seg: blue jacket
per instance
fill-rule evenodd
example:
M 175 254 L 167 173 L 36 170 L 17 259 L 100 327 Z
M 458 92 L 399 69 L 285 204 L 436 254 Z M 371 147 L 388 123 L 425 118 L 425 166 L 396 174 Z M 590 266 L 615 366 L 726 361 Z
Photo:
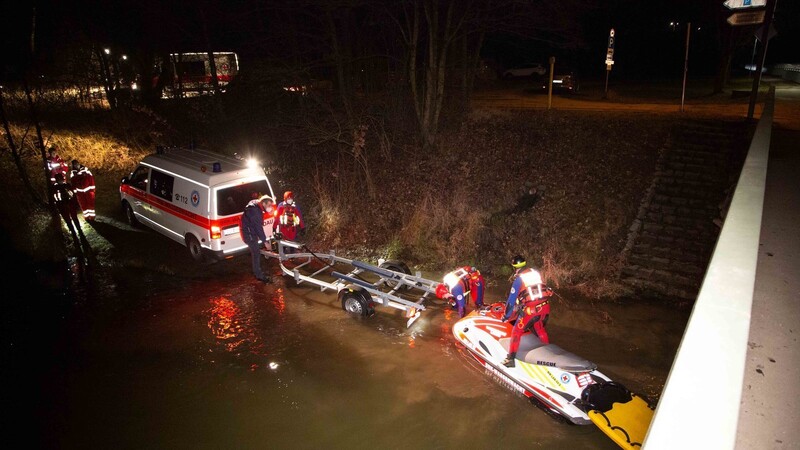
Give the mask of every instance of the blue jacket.
M 254 199 L 247 204 L 244 210 L 241 220 L 241 233 L 243 241 L 248 244 L 255 243 L 259 241 L 266 242 L 266 236 L 263 227 L 264 220 L 263 217 L 263 212 L 258 199 Z
M 520 270 L 518 270 L 514 280 L 508 297 L 506 302 L 505 313 L 502 319 L 503 321 L 507 321 L 512 315 L 516 306 L 516 301 L 520 291 L 524 286 L 522 279 L 519 275 Z

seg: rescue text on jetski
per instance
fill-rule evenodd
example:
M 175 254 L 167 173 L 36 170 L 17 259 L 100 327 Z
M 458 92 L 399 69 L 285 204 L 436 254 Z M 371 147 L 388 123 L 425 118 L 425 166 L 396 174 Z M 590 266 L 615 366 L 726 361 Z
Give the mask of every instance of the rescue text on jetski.
M 513 324 L 501 320 L 505 310 L 504 303 L 495 303 L 485 309 L 473 311 L 455 324 L 452 329 L 453 335 L 485 369 L 486 374 L 518 393 L 523 395 L 552 415 L 564 418 L 574 424 L 583 425 L 594 423 L 623 448 L 640 447 L 652 416 L 652 409 L 646 401 L 600 372 L 595 364 L 552 344 L 545 344 L 531 331 L 522 334 L 515 367 L 505 367 L 502 362 L 508 351 Z

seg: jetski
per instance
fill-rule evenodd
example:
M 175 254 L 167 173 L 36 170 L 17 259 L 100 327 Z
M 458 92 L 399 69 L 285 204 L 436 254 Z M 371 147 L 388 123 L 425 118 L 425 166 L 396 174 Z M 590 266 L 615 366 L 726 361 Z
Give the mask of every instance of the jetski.
M 452 330 L 454 337 L 485 370 L 486 374 L 507 387 L 524 396 L 553 416 L 565 419 L 570 423 L 578 425 L 595 424 L 623 448 L 640 446 L 649 425 L 653 409 L 644 399 L 636 395 L 598 370 L 595 363 L 571 353 L 554 344 L 544 344 L 532 331 L 522 335 L 514 367 L 506 367 L 501 363 L 508 353 L 513 324 L 501 322 L 505 309 L 504 303 L 495 303 L 490 306 L 472 312 L 455 323 Z

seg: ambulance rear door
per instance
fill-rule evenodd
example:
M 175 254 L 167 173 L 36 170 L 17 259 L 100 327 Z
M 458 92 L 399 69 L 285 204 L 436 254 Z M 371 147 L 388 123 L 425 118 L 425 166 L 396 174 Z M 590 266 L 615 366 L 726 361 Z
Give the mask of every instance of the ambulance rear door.
M 221 237 L 219 250 L 223 250 L 225 254 L 242 250 L 247 245 L 242 241 L 240 232 L 241 216 L 247 204 L 253 199 L 257 199 L 264 195 L 269 195 L 274 198 L 274 194 L 267 180 L 264 177 L 248 181 L 223 184 L 212 188 L 212 207 L 215 212 L 212 222 L 216 222 L 221 228 Z M 265 234 L 268 238 L 272 236 L 275 217 L 265 217 L 264 224 Z

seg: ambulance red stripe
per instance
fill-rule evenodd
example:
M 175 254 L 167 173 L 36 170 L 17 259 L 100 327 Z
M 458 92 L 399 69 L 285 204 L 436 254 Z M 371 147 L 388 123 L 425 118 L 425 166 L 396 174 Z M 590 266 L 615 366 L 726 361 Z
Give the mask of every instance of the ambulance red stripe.
M 129 185 L 122 185 L 121 190 L 126 194 L 139 200 L 154 206 L 161 210 L 207 230 L 210 231 L 212 225 L 218 225 L 221 229 L 231 225 L 238 225 L 240 215 L 233 216 L 213 221 L 201 215 L 189 212 L 170 203 L 156 196 L 144 192 Z

